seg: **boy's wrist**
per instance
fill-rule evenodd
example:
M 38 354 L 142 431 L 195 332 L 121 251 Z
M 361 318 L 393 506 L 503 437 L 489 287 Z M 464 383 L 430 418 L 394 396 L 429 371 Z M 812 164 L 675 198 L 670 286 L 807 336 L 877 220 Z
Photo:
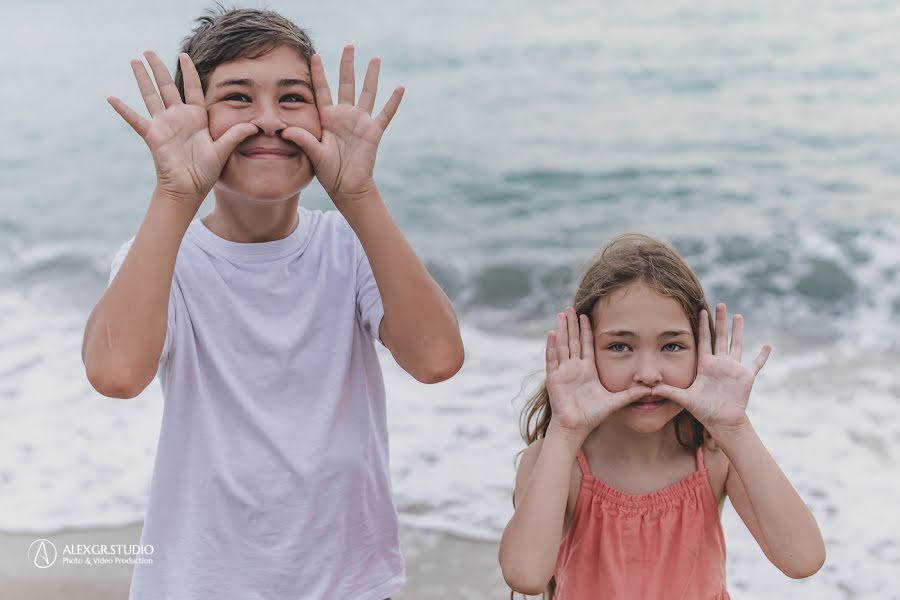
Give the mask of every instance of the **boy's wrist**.
M 203 199 L 198 200 L 183 198 L 177 198 L 164 191 L 157 187 L 154 191 L 151 197 L 150 209 L 159 212 L 164 212 L 169 217 L 184 224 L 185 229 L 195 217 L 198 211 Z

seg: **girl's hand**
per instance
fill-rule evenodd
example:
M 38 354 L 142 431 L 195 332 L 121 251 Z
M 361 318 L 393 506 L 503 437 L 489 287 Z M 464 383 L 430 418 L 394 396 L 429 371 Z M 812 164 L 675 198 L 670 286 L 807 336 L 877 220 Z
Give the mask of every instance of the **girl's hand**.
M 207 111 L 200 79 L 195 67 L 189 56 L 183 52 L 179 57 L 184 79 L 185 98 L 187 103 L 183 102 L 167 68 L 155 53 L 149 51 L 144 53 L 152 69 L 159 91 L 155 88 L 143 63 L 139 59 L 130 62 L 142 96 L 152 118 L 149 122 L 115 96 L 107 99 L 116 111 L 144 140 L 151 152 L 156 168 L 158 189 L 169 197 L 191 208 L 196 212 L 219 177 L 226 162 L 239 143 L 259 130 L 255 125 L 244 123 L 235 125 L 214 141 L 209 133 Z
M 755 377 L 764 365 L 772 349 L 770 345 L 764 345 L 751 367 L 745 367 L 740 363 L 743 345 L 743 317 L 738 314 L 733 317 L 731 343 L 729 348 L 725 304 L 719 304 L 716 308 L 716 337 L 715 354 L 712 350 L 709 329 L 703 326 L 708 320 L 706 310 L 700 311 L 700 323 L 697 377 L 689 388 L 683 389 L 661 384 L 653 388 L 653 394 L 672 400 L 682 406 L 701 422 L 714 439 L 740 429 L 749 423 L 746 408 Z
M 585 314 L 578 317 L 572 307 L 568 307 L 565 312 L 557 315 L 556 330 L 548 332 L 546 352 L 547 385 L 552 411 L 551 424 L 563 431 L 583 438 L 604 421 L 611 413 L 651 393 L 651 388 L 640 386 L 613 394 L 604 388 L 599 378 L 595 362 L 592 330 L 589 318 Z
M 339 71 L 338 105 L 334 105 L 320 56 L 316 53 L 311 60 L 311 75 L 322 127 L 322 141 L 304 129 L 289 127 L 283 131 L 282 137 L 297 144 L 310 159 L 318 180 L 339 210 L 375 188 L 373 172 L 377 149 L 384 131 L 395 114 L 403 96 L 404 88 L 397 87 L 377 117 L 372 118 L 381 61 L 375 57 L 369 63 L 359 100 L 355 105 L 354 49 L 351 44 L 344 48 Z

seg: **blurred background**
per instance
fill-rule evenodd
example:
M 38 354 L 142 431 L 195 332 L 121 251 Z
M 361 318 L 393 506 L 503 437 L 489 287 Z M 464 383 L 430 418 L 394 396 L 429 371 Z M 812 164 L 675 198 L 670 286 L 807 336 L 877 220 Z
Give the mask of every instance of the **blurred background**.
M 468 360 L 454 380 L 429 388 L 416 383 L 382 353 L 388 393 L 394 490 L 404 529 L 440 540 L 451 536 L 457 549 L 495 547 L 510 514 L 515 454 L 523 448 L 516 421 L 526 393 L 540 382 L 544 333 L 571 297 L 578 272 L 588 256 L 615 234 L 639 230 L 673 242 L 699 274 L 710 298 L 746 315 L 750 356 L 765 341 L 776 346 L 751 398 L 750 416 L 765 443 L 812 509 L 827 541 L 828 561 L 818 576 L 791 582 L 769 563 L 728 504 L 724 516 L 730 589 L 735 600 L 775 597 L 895 598 L 900 558 L 900 516 L 892 504 L 900 495 L 900 51 L 900 4 L 883 1 L 712 2 L 675 0 L 628 3 L 514 1 L 344 1 L 336 3 L 274 1 L 268 5 L 310 30 L 334 87 L 341 46 L 356 43 L 359 82 L 369 56 L 383 57 L 379 109 L 393 85 L 406 85 L 406 96 L 382 143 L 375 174 L 390 210 L 458 309 Z M 105 399 L 91 389 L 79 354 L 84 324 L 106 284 L 113 253 L 138 229 L 154 185 L 153 163 L 144 144 L 104 101 L 113 94 L 144 110 L 128 61 L 153 48 L 173 67 L 178 46 L 208 2 L 199 1 L 5 3 L 0 65 L 5 91 L 0 119 L 0 311 L 0 532 L 33 534 L 67 528 L 113 527 L 141 522 L 163 408 L 157 381 L 133 401 Z M 300 198 L 305 207 L 334 210 L 315 182 Z

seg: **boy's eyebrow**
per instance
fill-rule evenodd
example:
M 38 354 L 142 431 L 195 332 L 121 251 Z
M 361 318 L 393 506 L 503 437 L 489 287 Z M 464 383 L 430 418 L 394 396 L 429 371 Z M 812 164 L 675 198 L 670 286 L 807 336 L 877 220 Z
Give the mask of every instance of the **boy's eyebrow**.
M 251 79 L 238 79 L 228 79 L 218 83 L 215 87 L 220 88 L 230 86 L 234 86 L 255 87 L 255 82 Z M 290 87 L 298 85 L 305 87 L 312 91 L 311 84 L 305 80 L 299 79 L 288 78 L 279 80 L 278 87 Z

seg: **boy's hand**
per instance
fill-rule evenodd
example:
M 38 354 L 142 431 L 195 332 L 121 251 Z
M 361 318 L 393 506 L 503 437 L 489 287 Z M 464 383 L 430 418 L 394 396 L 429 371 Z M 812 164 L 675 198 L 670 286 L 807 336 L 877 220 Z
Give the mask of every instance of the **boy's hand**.
M 152 69 L 159 93 L 155 88 L 143 63 L 136 59 L 130 63 L 146 106 L 152 118 L 149 122 L 115 96 L 107 100 L 122 117 L 144 140 L 151 152 L 156 168 L 158 190 L 174 200 L 192 208 L 196 212 L 218 178 L 227 160 L 239 143 L 259 130 L 255 125 L 244 123 L 233 126 L 214 142 L 209 132 L 207 111 L 200 79 L 193 62 L 185 52 L 179 55 L 184 81 L 186 104 L 182 100 L 170 73 L 157 55 L 150 51 L 144 53 Z
M 573 308 L 569 306 L 564 313 L 557 316 L 556 330 L 548 333 L 546 352 L 547 374 L 546 383 L 552 411 L 551 424 L 562 431 L 583 439 L 612 413 L 649 394 L 650 388 L 638 386 L 614 394 L 605 389 L 599 378 L 595 361 L 592 331 L 589 318 L 585 315 L 577 316 Z
M 380 65 L 379 58 L 373 58 L 369 63 L 359 100 L 355 105 L 354 47 L 349 45 L 344 48 L 339 71 L 338 104 L 334 106 L 320 55 L 316 54 L 311 58 L 311 76 L 322 127 L 321 141 L 304 129 L 289 126 L 282 133 L 282 137 L 297 144 L 310 159 L 317 178 L 336 206 L 340 210 L 375 188 L 373 173 L 378 145 L 386 128 L 395 114 L 402 98 L 404 89 L 398 86 L 376 118 L 371 116 L 374 108 Z
M 700 326 L 697 376 L 689 388 L 683 389 L 661 384 L 653 388 L 653 394 L 672 400 L 685 408 L 702 423 L 716 441 L 721 442 L 720 437 L 739 430 L 749 423 L 746 413 L 746 408 L 755 378 L 764 365 L 772 348 L 765 344 L 749 369 L 740 363 L 743 346 L 743 317 L 738 314 L 733 317 L 731 343 L 729 348 L 725 304 L 719 304 L 716 308 L 716 337 L 715 354 L 712 350 L 709 328 L 701 326 L 708 322 L 707 311 L 701 311 L 699 319 Z

